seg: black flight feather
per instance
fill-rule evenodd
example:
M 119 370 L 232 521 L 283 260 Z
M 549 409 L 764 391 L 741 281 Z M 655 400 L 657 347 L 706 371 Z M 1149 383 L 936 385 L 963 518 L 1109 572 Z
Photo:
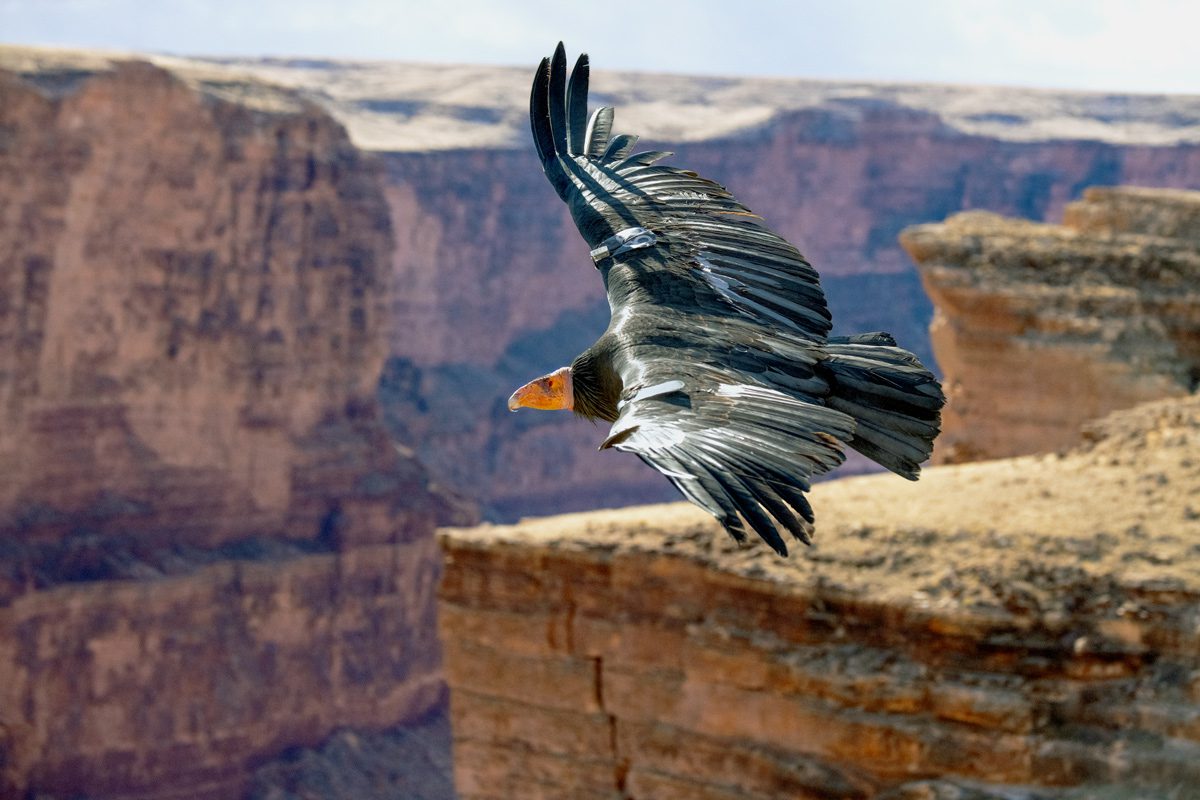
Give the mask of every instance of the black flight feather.
M 548 91 L 550 124 L 553 137 L 554 150 L 560 157 L 567 156 L 570 152 L 568 141 L 565 96 L 567 79 L 566 74 L 566 58 L 564 45 L 560 42 L 552 57 Z
M 587 100 L 589 73 L 588 54 L 581 54 L 572 70 L 568 84 L 566 98 L 569 144 L 569 154 L 576 155 L 585 154 L 588 116 L 587 111 Z
M 596 110 L 589 119 L 586 135 L 586 144 L 585 155 L 599 156 L 604 153 L 608 145 L 614 119 L 614 109 L 610 107 L 603 107 Z

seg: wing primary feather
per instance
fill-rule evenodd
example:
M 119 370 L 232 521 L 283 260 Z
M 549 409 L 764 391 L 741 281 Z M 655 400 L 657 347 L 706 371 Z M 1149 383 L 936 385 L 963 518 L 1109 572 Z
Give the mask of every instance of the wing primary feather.
M 801 489 L 786 483 L 772 484 L 777 493 L 811 526 L 815 522 L 815 515 L 810 503 Z
M 719 464 L 714 464 L 714 474 L 726 491 L 743 518 L 747 521 L 755 532 L 781 556 L 787 556 L 787 547 L 771 519 L 763 509 L 755 494 L 738 475 L 722 470 Z
M 567 118 L 565 101 L 566 87 L 566 57 L 564 45 L 560 41 L 552 57 L 549 81 L 549 114 L 555 152 L 561 156 L 570 154 L 567 135 Z
M 808 529 L 796 516 L 794 512 L 775 490 L 773 484 L 760 478 L 750 478 L 750 484 L 763 507 L 798 540 L 806 544 L 812 544 Z
M 630 134 L 618 134 L 612 138 L 606 150 L 600 160 L 605 164 L 623 159 L 629 154 L 636 145 L 639 139 L 638 135 Z
M 536 151 L 543 165 L 553 157 L 553 135 L 549 125 L 548 88 L 550 64 L 548 58 L 542 58 L 535 75 L 531 90 L 530 105 L 530 123 Z
M 562 199 L 567 199 L 571 184 L 556 151 L 550 113 L 549 90 L 551 67 L 549 59 L 543 58 L 536 73 L 531 91 L 530 110 L 531 127 L 536 150 L 547 178 Z
M 625 166 L 635 165 L 642 166 L 648 166 L 663 158 L 673 155 L 673 153 L 665 151 L 646 151 L 625 157 L 621 164 L 616 165 L 618 169 Z
M 694 475 L 716 505 L 721 508 L 722 516 L 718 517 L 724 527 L 737 542 L 745 542 L 748 536 L 739 516 L 738 509 L 728 491 L 723 485 L 719 477 L 703 463 L 689 454 L 685 456 L 681 451 L 678 455 L 678 462 L 690 474 Z
M 566 95 L 567 115 L 567 128 L 569 139 L 569 153 L 575 155 L 586 154 L 588 126 L 587 102 L 590 68 L 588 56 L 584 53 L 579 56 L 571 73 Z
M 610 107 L 602 107 L 593 112 L 589 120 L 586 136 L 586 145 L 585 154 L 591 156 L 601 156 L 607 147 L 612 128 L 614 117 L 614 109 Z
M 779 554 L 786 556 L 787 549 L 774 524 L 762 507 L 753 490 L 745 484 L 739 474 L 729 470 L 728 466 L 721 459 L 701 448 L 695 448 L 691 453 L 697 466 L 705 469 L 709 476 L 723 489 L 726 500 L 762 539 L 766 542 Z
M 760 457 L 761 463 L 752 462 L 729 447 L 724 447 L 724 455 L 736 469 L 738 474 L 753 490 L 755 495 L 765 509 L 798 539 L 807 545 L 811 543 L 810 535 L 813 518 L 811 507 L 798 487 L 793 487 L 790 481 L 796 481 L 806 488 L 810 485 L 807 480 L 788 476 L 785 465 L 773 464 L 765 454 Z M 796 512 L 810 524 L 805 524 L 796 518 Z
M 685 451 L 676 451 L 671 461 L 688 474 L 694 476 L 698 484 L 721 512 L 713 514 L 736 541 L 742 542 L 746 541 L 746 531 L 730 496 L 718 478 L 702 463 Z M 667 453 L 658 452 L 649 457 L 641 453 L 637 454 L 658 470 L 660 461 Z

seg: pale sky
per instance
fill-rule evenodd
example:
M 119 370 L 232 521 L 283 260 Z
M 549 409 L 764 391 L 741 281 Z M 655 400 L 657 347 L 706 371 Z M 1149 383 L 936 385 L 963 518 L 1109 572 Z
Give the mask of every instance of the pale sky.
M 1031 86 L 1115 91 L 1200 93 L 1200 0 L 818 0 L 528 0 L 522 3 L 493 0 L 0 0 L 0 43 L 61 45 L 193 55 L 266 55 L 499 64 L 530 66 L 562 39 L 570 52 L 588 51 L 597 68 L 723 75 L 749 75 Z

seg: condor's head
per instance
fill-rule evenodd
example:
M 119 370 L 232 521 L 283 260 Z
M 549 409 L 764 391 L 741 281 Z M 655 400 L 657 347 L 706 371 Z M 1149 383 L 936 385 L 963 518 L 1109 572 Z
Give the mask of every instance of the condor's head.
M 568 366 L 531 381 L 515 391 L 508 400 L 508 408 L 513 411 L 523 407 L 544 410 L 574 409 L 574 391 L 571 368 Z

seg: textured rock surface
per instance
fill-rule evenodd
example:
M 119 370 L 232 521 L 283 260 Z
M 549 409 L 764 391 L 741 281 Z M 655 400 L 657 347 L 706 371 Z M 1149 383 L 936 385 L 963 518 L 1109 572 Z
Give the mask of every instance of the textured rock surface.
M 1200 193 L 1126 188 L 1088 189 L 1083 200 L 1067 207 L 1062 225 L 1048 225 L 978 213 L 956 215 L 942 224 L 916 226 L 904 232 L 902 241 L 916 262 L 938 311 L 930 328 L 933 347 L 945 377 L 948 401 L 935 459 L 959 461 L 1047 451 L 1079 442 L 1082 422 L 1145 400 L 1193 392 L 1200 381 Z
M 173 541 L 209 546 L 253 533 L 315 532 L 325 510 L 294 500 L 295 485 L 320 465 L 321 452 L 299 441 L 357 402 L 367 413 L 382 360 L 390 243 L 388 215 L 376 179 L 338 126 L 315 109 L 273 114 L 207 98 L 156 67 L 134 63 L 88 80 L 58 98 L 9 75 L 3 77 L 0 128 L 7 131 L 0 157 L 0 211 L 4 242 L 0 276 L 7 301 L 0 310 L 0 504 L 5 532 L 19 538 L 62 536 L 84 521 L 103 528 L 108 514 L 120 518 L 121 530 L 169 531 Z
M 392 236 L 379 173 L 327 114 L 286 92 L 251 82 L 211 92 L 146 63 L 127 63 L 80 71 L 0 71 L 0 795 L 123 798 L 232 797 L 246 789 L 252 770 L 290 746 L 317 746 L 339 728 L 391 729 L 435 709 L 445 696 L 433 615 L 440 558 L 432 536 L 434 524 L 455 518 L 456 505 L 431 489 L 423 467 L 391 445 L 373 397 L 386 351 Z
M 419 717 L 438 705 L 444 690 L 434 616 L 439 560 L 435 542 L 428 534 L 407 545 L 362 546 L 340 554 L 311 554 L 288 559 L 226 560 L 187 575 L 145 580 L 81 582 L 23 594 L 0 609 L 0 748 L 5 754 L 0 796 L 18 796 L 27 789 L 68 798 L 83 793 L 92 798 L 229 798 L 244 791 L 252 768 L 289 747 L 316 745 L 337 728 L 384 729 Z
M 450 800 L 455 796 L 450 754 L 452 738 L 447 705 L 443 703 L 421 718 L 406 726 L 382 731 L 340 731 L 317 748 L 291 748 L 280 758 L 256 770 L 246 800 L 421 800 Z
M 1200 535 L 1200 399 L 1145 405 L 1092 427 L 1087 448 L 1072 453 L 930 469 L 916 485 L 887 476 L 852 478 L 814 488 L 818 544 L 786 561 L 757 546 L 739 550 L 696 509 L 682 504 L 527 521 L 519 526 L 444 530 L 440 537 L 447 554 L 440 618 L 447 652 L 459 792 L 465 797 L 916 798 L 1192 797 L 1200 783 L 1200 580 L 1196 550 Z

